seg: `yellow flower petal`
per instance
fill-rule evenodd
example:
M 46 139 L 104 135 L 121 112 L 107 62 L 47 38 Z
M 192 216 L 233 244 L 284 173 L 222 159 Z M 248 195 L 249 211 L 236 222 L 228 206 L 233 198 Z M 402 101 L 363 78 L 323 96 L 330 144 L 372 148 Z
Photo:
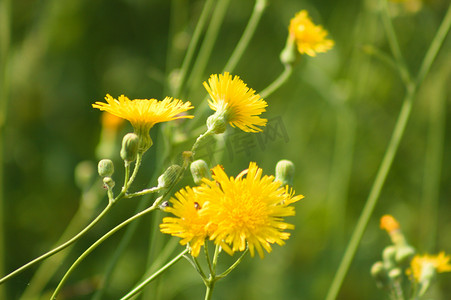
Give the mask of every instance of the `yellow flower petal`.
M 232 77 L 227 71 L 223 74 L 212 74 L 207 82 L 202 83 L 210 96 L 209 103 L 210 108 L 225 116 L 228 123 L 232 126 L 237 127 L 246 132 L 257 132 L 262 131 L 258 126 L 265 126 L 268 120 L 258 116 L 266 110 L 267 103 L 252 89 L 248 88 L 246 84 L 237 76 Z
M 326 39 L 328 32 L 321 27 L 323 26 L 316 25 L 312 22 L 306 10 L 302 10 L 295 15 L 295 17 L 291 19 L 289 27 L 289 31 L 290 37 L 296 42 L 298 50 L 301 54 L 306 54 L 313 57 L 318 53 L 322 52 L 326 52 L 332 48 L 334 44 L 333 40 Z

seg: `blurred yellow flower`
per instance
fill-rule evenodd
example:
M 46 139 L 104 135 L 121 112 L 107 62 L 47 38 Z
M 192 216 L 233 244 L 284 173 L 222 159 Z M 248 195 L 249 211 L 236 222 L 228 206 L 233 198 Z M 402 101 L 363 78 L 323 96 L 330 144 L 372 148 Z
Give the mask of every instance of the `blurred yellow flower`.
M 202 83 L 210 96 L 209 103 L 210 108 L 216 111 L 216 115 L 224 118 L 225 122 L 246 132 L 258 132 L 263 130 L 255 126 L 265 126 L 268 120 L 258 116 L 266 110 L 267 103 L 252 89 L 248 88 L 246 84 L 237 76 L 232 77 L 227 71 L 223 75 L 212 74 L 207 82 Z
M 160 230 L 165 233 L 182 238 L 179 244 L 186 245 L 188 242 L 191 249 L 191 254 L 194 256 L 198 256 L 200 249 L 204 244 L 207 236 L 207 226 L 208 220 L 206 216 L 199 214 L 204 208 L 204 199 L 196 192 L 196 188 L 192 189 L 190 187 L 186 187 L 175 194 L 175 198 L 171 198 L 172 207 L 166 208 L 166 211 L 175 215 L 177 217 L 167 217 L 163 218 L 163 222 L 160 226 Z
M 157 123 L 169 121 L 182 118 L 194 118 L 190 115 L 180 115 L 181 113 L 194 108 L 189 101 L 184 103 L 180 100 L 167 97 L 161 101 L 154 99 L 140 99 L 130 100 L 127 96 L 121 95 L 118 100 L 107 94 L 105 98 L 107 103 L 101 102 L 94 102 L 96 103 L 91 105 L 99 110 L 106 111 L 116 116 L 130 121 L 135 130 L 135 132 L 140 138 L 140 148 L 143 152 L 152 145 L 149 134 L 149 130 Z
M 124 121 L 125 120 L 112 114 L 107 112 L 103 112 L 102 115 L 101 119 L 102 127 L 108 130 L 114 131 L 114 132 L 118 130 L 118 129 L 123 123 Z
M 427 255 L 429 254 L 421 255 L 415 255 L 411 262 L 411 267 L 406 271 L 408 275 L 411 275 L 418 282 L 430 280 L 435 272 L 441 273 L 444 272 L 451 272 L 450 256 L 446 255 L 443 251 L 436 255 Z
M 393 216 L 389 215 L 385 215 L 381 217 L 380 224 L 380 228 L 387 231 L 389 233 L 393 231 L 397 230 L 401 227 L 400 226 L 398 222 Z
M 209 217 L 210 240 L 222 246 L 224 250 L 231 255 L 236 251 L 244 251 L 248 245 L 251 256 L 257 251 L 260 257 L 264 256 L 263 249 L 270 253 L 272 243 L 283 245 L 285 240 L 291 235 L 284 230 L 289 229 L 294 229 L 293 225 L 284 222 L 283 217 L 295 215 L 295 210 L 291 204 L 303 198 L 302 194 L 297 196 L 286 188 L 282 187 L 280 182 L 275 180 L 274 176 L 262 176 L 262 171 L 255 163 L 251 162 L 248 169 L 240 173 L 236 178 L 228 177 L 220 165 L 213 168 L 213 180 L 204 179 L 204 185 L 200 190 L 201 197 L 205 200 L 205 209 L 203 213 Z
M 302 10 L 296 14 L 294 18 L 292 18 L 290 22 L 289 29 L 290 38 L 296 42 L 298 50 L 301 54 L 306 54 L 313 57 L 318 53 L 327 51 L 333 47 L 334 41 L 326 38 L 328 32 L 321 27 L 323 26 L 316 25 L 312 22 L 306 10 Z

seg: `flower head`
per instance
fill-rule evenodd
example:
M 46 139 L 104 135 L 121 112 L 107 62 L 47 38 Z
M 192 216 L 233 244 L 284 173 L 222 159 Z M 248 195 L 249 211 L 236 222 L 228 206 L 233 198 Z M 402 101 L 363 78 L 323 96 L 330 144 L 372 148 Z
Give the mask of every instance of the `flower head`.
M 389 215 L 383 215 L 380 221 L 380 228 L 387 231 L 389 233 L 394 231 L 400 229 L 400 226 L 398 222 L 393 216 Z
M 429 254 L 421 255 L 415 255 L 411 262 L 411 267 L 407 270 L 407 274 L 410 275 L 418 282 L 426 281 L 431 279 L 434 273 L 451 272 L 450 256 L 446 255 L 443 251 L 436 255 L 427 255 Z
M 222 118 L 233 127 L 237 127 L 246 132 L 256 132 L 263 131 L 256 126 L 265 126 L 268 120 L 258 116 L 266 110 L 267 103 L 252 89 L 248 88 L 246 84 L 237 76 L 232 77 L 227 71 L 223 74 L 212 74 L 207 82 L 202 83 L 210 96 L 209 103 L 210 108 L 216 111 L 215 117 Z
M 290 234 L 284 230 L 295 228 L 292 224 L 285 223 L 282 218 L 295 215 L 294 207 L 290 205 L 304 197 L 301 195 L 295 196 L 293 191 L 287 187 L 282 187 L 280 182 L 274 180 L 274 176 L 262 176 L 262 170 L 254 163 L 250 163 L 249 168 L 239 174 L 236 178 L 228 177 L 220 164 L 212 169 L 213 179 L 204 178 L 201 185 L 193 189 L 187 187 L 176 194 L 176 199 L 172 198 L 173 207 L 166 209 L 177 217 L 165 217 L 160 227 L 162 232 L 174 235 L 182 238 L 181 244 L 189 243 L 192 255 L 197 256 L 207 237 L 231 255 L 236 251 L 244 251 L 247 245 L 253 257 L 256 250 L 260 257 L 264 256 L 263 249 L 270 253 L 272 244 L 284 245 L 284 240 L 289 238 Z
M 283 217 L 295 215 L 295 210 L 291 204 L 303 198 L 301 195 L 296 196 L 286 188 L 282 187 L 279 181 L 275 181 L 273 176 L 262 176 L 262 170 L 254 163 L 250 163 L 249 168 L 239 174 L 236 178 L 228 177 L 220 165 L 213 168 L 213 180 L 204 179 L 205 184 L 200 191 L 202 198 L 206 200 L 204 214 L 208 215 L 211 232 L 210 239 L 221 245 L 225 251 L 231 254 L 236 251 L 244 251 L 247 244 L 253 257 L 255 249 L 262 258 L 264 256 L 263 249 L 270 253 L 272 243 L 283 245 L 285 240 L 291 235 L 284 230 L 293 229 L 293 225 L 284 222 Z
M 316 53 L 325 52 L 332 48 L 334 44 L 333 40 L 326 39 L 328 32 L 321 27 L 323 26 L 316 25 L 312 22 L 306 10 L 302 10 L 296 14 L 294 18 L 292 18 L 290 22 L 289 29 L 290 38 L 296 42 L 298 50 L 301 54 L 306 54 L 313 57 L 316 56 Z
M 165 122 L 182 118 L 193 118 L 193 116 L 187 115 L 178 115 L 181 113 L 193 108 L 190 102 L 186 102 L 184 103 L 180 100 L 167 97 L 161 101 L 154 99 L 140 99 L 130 100 L 127 96 L 121 95 L 118 100 L 107 94 L 105 98 L 107 103 L 101 102 L 95 102 L 92 106 L 101 110 L 106 111 L 118 117 L 128 120 L 134 128 L 135 132 L 140 138 L 140 151 L 143 152 L 149 148 L 152 144 L 149 133 L 149 130 L 157 123 Z
M 204 208 L 204 199 L 197 194 L 195 189 L 191 189 L 190 187 L 186 187 L 175 194 L 175 198 L 171 198 L 172 207 L 166 208 L 166 211 L 175 215 L 177 217 L 167 217 L 163 218 L 163 222 L 160 226 L 161 232 L 182 238 L 180 242 L 183 245 L 189 243 L 191 250 L 191 255 L 196 256 L 199 254 L 200 248 L 204 245 L 207 234 L 207 227 L 208 219 L 200 213 Z

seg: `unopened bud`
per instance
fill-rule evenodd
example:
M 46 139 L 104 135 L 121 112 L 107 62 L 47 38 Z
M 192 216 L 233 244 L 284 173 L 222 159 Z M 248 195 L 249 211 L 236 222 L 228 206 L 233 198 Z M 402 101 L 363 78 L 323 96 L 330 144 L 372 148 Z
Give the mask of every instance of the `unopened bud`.
M 182 168 L 181 166 L 177 165 L 170 165 L 166 170 L 158 179 L 158 187 L 161 188 L 167 188 L 171 186 L 177 178 Z
M 381 288 L 387 285 L 388 283 L 388 278 L 383 262 L 379 261 L 375 263 L 374 263 L 372 267 L 371 268 L 371 273 L 372 277 L 376 280 L 377 285 Z
M 410 262 L 416 251 L 415 250 L 412 246 L 408 245 L 402 245 L 404 246 L 399 246 L 398 245 L 395 259 L 398 264 L 406 264 Z
M 111 177 L 114 172 L 114 166 L 113 162 L 109 159 L 103 159 L 99 161 L 98 166 L 98 174 L 102 177 Z
M 383 251 L 382 258 L 383 256 L 383 261 L 385 269 L 390 270 L 396 267 L 397 266 L 395 258 L 396 254 L 396 250 L 397 250 L 395 246 L 391 245 L 392 246 L 387 246 Z
M 395 269 L 391 269 L 388 274 L 388 277 L 393 280 L 397 280 L 401 278 L 402 272 L 400 268 L 393 268 Z
M 220 134 L 225 132 L 227 125 L 226 119 L 223 112 L 220 114 L 216 113 L 207 118 L 207 126 L 208 130 L 216 134 Z
M 288 185 L 292 186 L 294 176 L 295 172 L 295 168 L 294 163 L 288 160 L 281 160 L 277 163 L 275 173 L 276 174 L 275 179 L 279 181 L 281 181 L 283 186 Z
M 199 159 L 191 163 L 190 168 L 191 173 L 194 181 L 196 185 L 200 185 L 202 182 L 202 178 L 212 179 L 210 170 L 208 167 L 207 163 L 203 160 Z
M 115 186 L 115 181 L 110 177 L 104 177 L 103 180 L 103 182 L 106 188 L 110 190 L 111 189 Z
M 127 133 L 123 138 L 122 143 L 122 147 L 120 153 L 121 158 L 126 162 L 131 163 L 129 162 L 133 162 L 136 159 L 139 147 L 139 137 L 134 133 Z
M 299 54 L 296 48 L 295 42 L 293 38 L 289 36 L 286 43 L 285 47 L 280 54 L 280 59 L 283 64 L 293 65 L 298 61 L 299 55 Z

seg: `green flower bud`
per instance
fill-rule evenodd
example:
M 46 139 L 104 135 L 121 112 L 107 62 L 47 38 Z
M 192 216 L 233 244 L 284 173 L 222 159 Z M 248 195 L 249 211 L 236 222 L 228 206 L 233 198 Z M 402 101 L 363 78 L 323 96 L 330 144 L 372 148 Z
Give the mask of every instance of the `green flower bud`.
M 194 181 L 196 185 L 200 185 L 202 182 L 202 178 L 212 179 L 210 170 L 208 167 L 207 163 L 203 160 L 199 159 L 191 163 L 190 168 L 191 173 Z
M 371 273 L 372 277 L 376 280 L 377 285 L 381 288 L 387 286 L 389 282 L 388 279 L 388 278 L 383 262 L 379 261 L 375 263 L 374 263 L 372 267 L 371 268 Z
M 114 172 L 114 166 L 113 162 L 109 159 L 102 159 L 98 164 L 98 174 L 102 177 L 111 177 Z
M 383 250 L 383 254 L 382 254 L 384 266 L 386 270 L 390 270 L 396 267 L 397 265 L 395 258 L 397 249 L 396 248 L 395 246 L 391 245 L 389 246 L 388 246 Z
M 74 171 L 74 179 L 77 186 L 82 190 L 88 188 L 94 176 L 95 172 L 95 165 L 90 161 L 84 161 L 79 163 L 78 163 Z
M 138 136 L 134 133 L 127 133 L 123 138 L 122 143 L 122 147 L 120 153 L 121 158 L 126 162 L 131 163 L 129 162 L 133 162 L 136 159 L 138 151 L 140 141 Z
M 103 180 L 105 187 L 110 190 L 111 189 L 115 186 L 115 182 L 114 181 L 111 177 L 104 177 Z
M 171 186 L 174 182 L 182 169 L 182 167 L 178 165 L 170 165 L 166 170 L 158 179 L 158 187 L 161 188 L 167 188 Z
M 296 48 L 296 47 L 294 39 L 289 36 L 288 36 L 285 48 L 284 48 L 280 54 L 280 59 L 283 64 L 288 65 L 293 65 L 297 62 L 300 55 L 299 54 Z
M 219 134 L 224 133 L 227 127 L 227 122 L 224 113 L 216 113 L 207 118 L 207 126 L 208 130 L 216 134 Z
M 295 168 L 294 163 L 288 160 L 281 160 L 277 163 L 275 173 L 276 174 L 275 179 L 279 181 L 281 181 L 283 186 L 288 185 L 292 185 L 295 172 Z
M 409 245 L 402 245 L 404 246 L 399 246 L 398 245 L 395 259 L 398 264 L 409 264 L 412 258 L 415 254 L 415 249 Z
M 391 280 L 396 281 L 394 280 L 399 280 L 401 278 L 402 274 L 402 272 L 400 268 L 394 268 L 389 271 L 388 276 Z

